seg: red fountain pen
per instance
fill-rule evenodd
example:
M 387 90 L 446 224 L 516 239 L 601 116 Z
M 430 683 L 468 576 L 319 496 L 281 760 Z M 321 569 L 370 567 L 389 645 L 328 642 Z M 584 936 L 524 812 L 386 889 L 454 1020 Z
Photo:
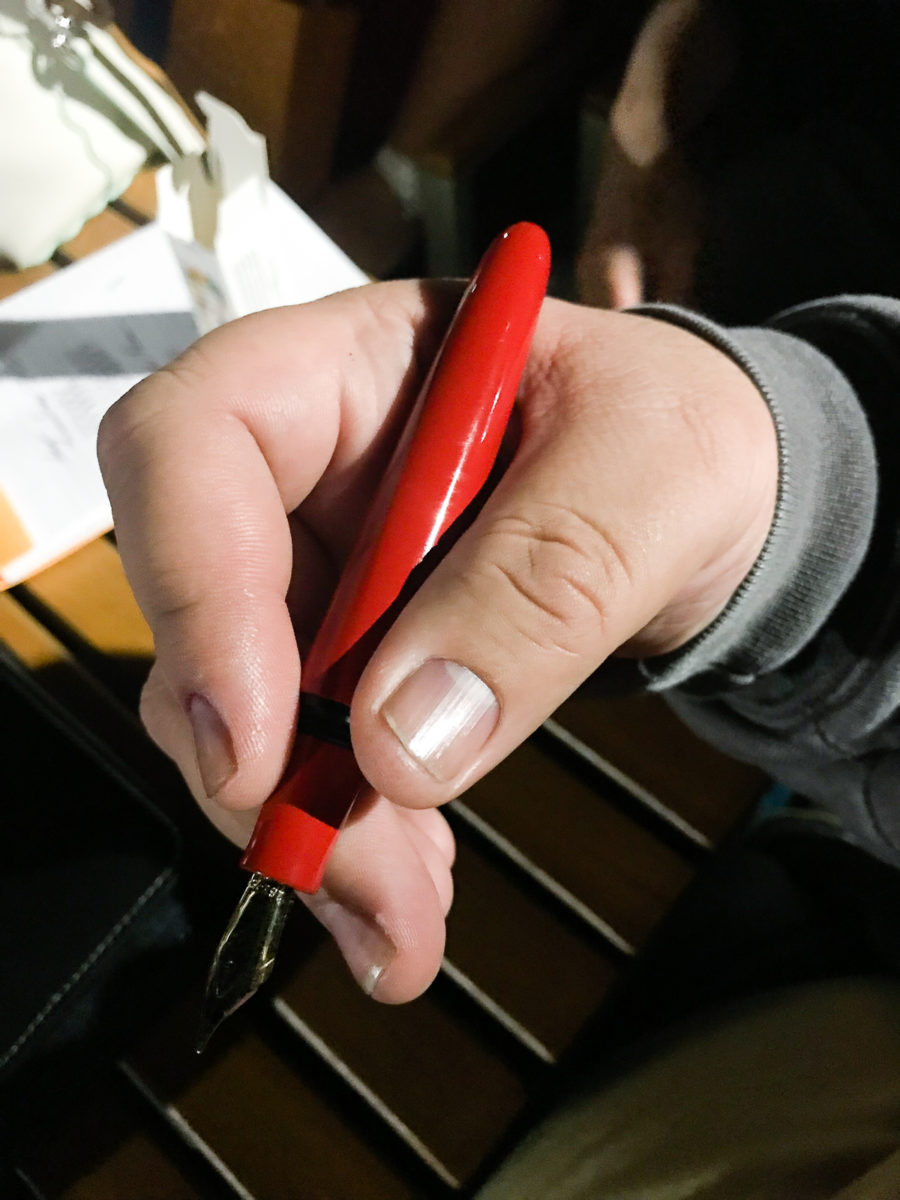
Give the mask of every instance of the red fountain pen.
M 419 395 L 303 667 L 296 740 L 283 779 L 262 808 L 240 865 L 253 873 L 213 958 L 205 994 L 198 1051 L 203 1049 L 215 1027 L 258 989 L 272 971 L 281 931 L 295 891 L 313 893 L 319 888 L 332 847 L 354 802 L 369 786 L 356 764 L 349 737 L 349 705 L 360 674 L 398 611 L 431 567 L 433 549 L 474 500 L 490 476 L 508 422 L 546 288 L 550 263 L 549 242 L 540 227 L 525 222 L 513 225 L 493 241 L 469 283 Z

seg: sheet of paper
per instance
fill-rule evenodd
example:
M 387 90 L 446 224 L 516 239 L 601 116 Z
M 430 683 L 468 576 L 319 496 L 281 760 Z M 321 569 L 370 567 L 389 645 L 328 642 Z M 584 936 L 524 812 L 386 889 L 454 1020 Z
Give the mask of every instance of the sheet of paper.
M 254 194 L 249 183 L 225 199 L 221 207 L 216 249 L 227 292 L 235 312 L 241 315 L 275 306 L 301 303 L 367 282 L 368 278 L 278 186 L 267 180 L 262 214 L 256 206 Z
M 173 244 L 191 283 L 200 326 L 205 331 L 224 320 L 273 307 L 301 303 L 368 282 L 370 278 L 271 180 L 248 179 L 219 201 L 214 251 L 189 239 L 190 219 L 187 186 L 177 187 L 170 167 L 158 171 L 160 222 L 173 236 Z
M 95 444 L 100 420 L 109 406 L 143 376 L 172 359 L 197 337 L 189 290 L 167 236 L 152 224 L 0 303 L 0 587 L 13 584 L 111 527 L 110 511 L 96 459 Z

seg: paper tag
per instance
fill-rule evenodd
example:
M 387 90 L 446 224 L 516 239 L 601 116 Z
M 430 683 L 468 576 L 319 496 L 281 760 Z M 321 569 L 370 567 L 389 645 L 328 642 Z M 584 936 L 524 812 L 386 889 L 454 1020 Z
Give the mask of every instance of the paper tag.
M 369 281 L 367 277 L 269 177 L 264 138 L 252 130 L 235 110 L 203 92 L 196 98 L 208 121 L 208 151 L 204 167 L 197 162 L 158 171 L 158 221 L 176 241 L 178 257 L 194 271 L 191 285 L 200 306 L 197 321 L 206 331 L 217 312 L 234 318 L 272 307 L 301 303 Z M 182 247 L 200 243 L 213 252 L 202 258 Z
M 264 137 L 251 129 L 242 116 L 234 109 L 204 91 L 196 95 L 196 102 L 207 119 L 207 143 L 211 174 L 217 181 L 221 196 L 226 199 L 248 183 L 255 181 L 261 200 L 264 182 L 269 178 L 267 151 Z

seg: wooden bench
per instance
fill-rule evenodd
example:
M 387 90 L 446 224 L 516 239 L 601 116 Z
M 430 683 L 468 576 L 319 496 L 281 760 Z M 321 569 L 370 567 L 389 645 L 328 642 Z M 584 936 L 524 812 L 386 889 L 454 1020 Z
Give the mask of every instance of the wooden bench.
M 695 740 L 656 697 L 640 696 L 621 701 L 571 698 L 539 733 L 450 809 L 460 848 L 445 964 L 426 996 L 401 1009 L 379 1006 L 360 994 L 329 941 L 297 905 L 273 986 L 233 1018 L 200 1059 L 193 1048 L 206 951 L 158 1021 L 113 1069 L 98 1071 L 89 1103 L 81 1106 L 47 1149 L 20 1162 L 22 1195 L 50 1200 L 196 1200 L 202 1196 L 271 1200 L 389 1200 L 469 1194 L 522 1115 L 548 1087 L 575 1040 L 708 855 L 742 819 L 765 781 Z M 199 823 L 184 789 L 138 725 L 135 703 L 152 654 L 152 640 L 126 582 L 113 540 L 102 538 L 0 597 L 0 640 L 77 719 L 129 761 L 192 829 Z M 95 219 L 44 268 L 0 275 L 0 294 L 6 294 L 124 234 L 152 214 L 152 180 L 143 174 L 119 202 Z M 220 894 L 234 896 L 242 885 L 233 855 L 210 830 Z

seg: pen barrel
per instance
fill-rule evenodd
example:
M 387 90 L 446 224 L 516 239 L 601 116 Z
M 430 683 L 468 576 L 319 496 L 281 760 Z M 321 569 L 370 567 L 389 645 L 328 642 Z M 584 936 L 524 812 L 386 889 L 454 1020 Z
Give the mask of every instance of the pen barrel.
M 437 545 L 484 487 L 496 460 L 523 371 L 548 278 L 550 258 L 547 236 L 537 226 L 524 222 L 509 228 L 488 249 L 466 290 L 420 393 L 304 665 L 298 738 L 282 782 L 263 807 L 241 865 L 304 891 L 316 891 L 340 825 L 365 787 L 345 734 L 349 707 L 358 679 L 394 616 L 430 568 Z M 318 706 L 319 721 L 309 724 L 311 711 Z
M 345 818 L 356 801 L 369 787 L 357 765 L 352 749 L 305 734 L 298 734 L 289 774 L 263 806 L 241 861 L 242 866 L 306 893 L 312 893 L 318 890 L 330 854 Z

